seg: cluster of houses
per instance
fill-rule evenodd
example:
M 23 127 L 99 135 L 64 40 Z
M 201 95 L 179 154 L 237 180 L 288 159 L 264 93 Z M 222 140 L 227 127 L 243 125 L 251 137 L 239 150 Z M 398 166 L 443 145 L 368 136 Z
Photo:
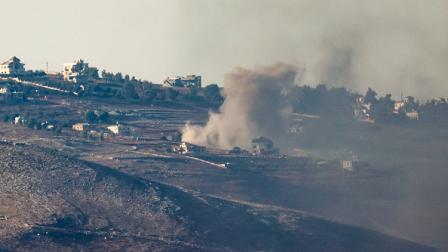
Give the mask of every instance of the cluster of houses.
M 404 113 L 408 119 L 415 120 L 419 120 L 419 114 L 413 106 L 414 103 L 415 105 L 414 97 L 411 97 L 409 96 L 394 103 L 394 109 L 393 113 L 396 114 Z
M 99 68 L 94 67 L 90 67 L 88 63 L 80 59 L 72 63 L 65 63 L 62 73 L 64 80 L 76 83 L 86 81 L 94 75 L 98 75 Z M 201 88 L 202 84 L 202 77 L 197 75 L 187 75 L 185 76 L 167 77 L 163 82 L 162 86 L 176 88 Z M 97 74 L 91 74 L 95 72 Z
M 17 115 L 11 118 L 11 124 L 16 125 L 27 125 L 30 121 L 25 117 L 21 115 Z M 38 126 L 41 129 L 52 131 L 56 129 L 56 125 L 55 125 L 48 121 L 44 121 L 46 122 L 34 122 L 36 123 L 32 126 L 34 127 Z M 37 124 L 39 125 L 36 125 Z
M 357 98 L 354 108 L 354 119 L 360 121 L 365 122 L 369 122 L 373 123 L 374 122 L 373 118 L 371 114 L 372 104 L 365 101 L 365 98 L 361 96 Z
M 70 82 L 77 83 L 88 81 L 93 76 L 98 76 L 99 69 L 95 67 L 90 67 L 88 63 L 80 59 L 70 63 L 63 64 L 63 68 L 62 72 L 55 73 L 58 75 L 62 75 L 63 79 Z M 197 75 L 188 75 L 184 76 L 178 76 L 173 78 L 169 77 L 163 81 L 163 86 L 167 87 L 178 88 L 200 88 L 202 85 L 202 77 Z M 25 66 L 19 58 L 14 56 L 8 60 L 0 64 L 0 77 L 16 77 L 25 75 L 27 72 Z
M 64 64 L 63 67 L 62 75 L 65 81 L 70 81 L 75 83 L 83 80 L 87 80 L 89 72 L 94 71 L 98 71 L 98 69 L 96 68 L 89 67 L 88 63 L 87 63 L 82 60 L 77 60 L 76 62 Z M 22 76 L 28 73 L 25 68 L 25 64 L 17 57 L 15 56 L 0 64 L 0 76 L 5 77 L 15 77 Z
M 238 147 L 235 147 L 227 153 L 230 155 L 239 156 L 247 156 L 251 155 L 256 156 L 277 156 L 280 154 L 279 149 L 274 147 L 273 141 L 264 137 L 260 137 L 252 139 L 252 152 L 242 149 Z M 188 154 L 199 154 L 204 153 L 207 151 L 205 147 L 196 145 L 186 142 L 182 142 L 177 145 L 173 145 L 172 150 L 173 152 L 178 153 L 183 155 Z
M 408 119 L 413 120 L 419 120 L 419 112 L 415 108 L 414 104 L 415 104 L 414 98 L 410 96 L 403 98 L 399 101 L 394 101 L 394 107 L 392 113 L 396 115 L 400 114 L 404 114 Z M 354 108 L 354 112 L 353 114 L 355 119 L 359 121 L 368 122 L 372 123 L 375 122 L 372 116 L 372 104 L 365 101 L 365 97 L 362 96 L 357 98 Z
M 76 132 L 81 133 L 90 138 L 97 139 L 105 139 L 114 136 L 131 136 L 132 134 L 132 129 L 128 126 L 121 124 L 117 122 L 116 124 L 106 126 L 102 128 L 99 128 L 96 124 L 82 123 L 77 123 L 73 125 L 72 126 L 72 130 Z

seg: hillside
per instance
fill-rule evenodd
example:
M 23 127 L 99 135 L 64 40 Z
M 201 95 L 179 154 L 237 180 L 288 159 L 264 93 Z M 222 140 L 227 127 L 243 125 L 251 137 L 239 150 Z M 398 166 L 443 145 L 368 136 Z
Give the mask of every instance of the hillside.
M 235 203 L 187 192 L 176 188 L 132 177 L 106 167 L 77 160 L 57 151 L 30 146 L 16 146 L 4 142 L 0 147 L 0 250 L 22 251 L 37 250 L 116 250 L 123 248 L 139 250 L 152 249 L 162 251 L 299 251 L 433 251 L 426 247 L 366 230 L 328 221 L 299 212 L 276 208 Z

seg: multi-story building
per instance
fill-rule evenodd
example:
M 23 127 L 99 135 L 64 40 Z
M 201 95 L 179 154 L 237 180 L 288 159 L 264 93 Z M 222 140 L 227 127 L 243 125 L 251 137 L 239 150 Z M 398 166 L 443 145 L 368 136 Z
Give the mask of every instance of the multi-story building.
M 180 76 L 173 78 L 168 77 L 163 83 L 165 86 L 174 87 L 194 88 L 200 88 L 202 84 L 202 78 L 201 76 L 193 75 L 186 75 L 188 76 L 180 77 Z
M 70 81 L 76 83 L 84 81 L 86 81 L 93 75 L 97 75 L 99 69 L 90 67 L 88 66 L 90 65 L 82 60 L 77 60 L 76 62 L 64 64 L 64 69 L 62 73 L 65 81 Z
M 19 58 L 18 58 L 14 56 L 12 58 L 5 62 L 0 65 L 0 74 L 3 75 L 20 75 L 24 73 L 25 71 L 24 65 Z

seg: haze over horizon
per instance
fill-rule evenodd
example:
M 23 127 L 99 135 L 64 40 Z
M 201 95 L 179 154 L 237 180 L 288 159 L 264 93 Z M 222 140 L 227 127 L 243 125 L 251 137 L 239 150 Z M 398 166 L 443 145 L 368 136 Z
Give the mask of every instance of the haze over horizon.
M 62 64 L 81 58 L 96 66 L 115 72 L 128 73 L 155 82 L 160 82 L 167 76 L 187 74 L 201 74 L 205 84 L 218 83 L 223 86 L 224 74 L 236 66 L 251 67 L 279 62 L 287 62 L 306 70 L 299 82 L 314 85 L 320 83 L 347 87 L 355 91 L 364 92 L 367 87 L 372 87 L 382 94 L 392 92 L 396 98 L 401 93 L 427 98 L 434 96 L 448 96 L 446 72 L 448 68 L 448 34 L 445 30 L 448 25 L 448 2 L 440 0 L 428 1 L 413 0 L 347 1 L 303 0 L 258 1 L 216 0 L 172 0 L 156 1 L 134 0 L 127 1 L 107 0 L 70 2 L 57 0 L 27 1 L 23 0 L 3 1 L 0 12 L 3 19 L 16 20 L 13 26 L 3 26 L 0 47 L 0 61 L 15 55 L 22 59 L 29 69 L 44 69 L 47 61 L 51 70 L 62 70 Z

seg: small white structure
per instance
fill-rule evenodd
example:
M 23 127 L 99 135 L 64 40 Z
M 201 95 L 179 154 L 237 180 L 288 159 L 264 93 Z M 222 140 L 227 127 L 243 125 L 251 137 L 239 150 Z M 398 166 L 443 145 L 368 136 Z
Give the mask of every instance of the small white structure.
M 121 124 L 117 123 L 118 124 L 108 126 L 107 129 L 115 135 L 125 135 L 130 133 L 130 128 Z
M 343 160 L 342 163 L 342 169 L 345 171 L 350 171 L 350 172 L 354 171 L 353 166 L 353 161 L 349 160 Z
M 13 121 L 13 122 L 15 125 L 20 124 L 23 122 L 23 118 L 20 116 L 16 116 Z
M 72 124 L 72 129 L 75 131 L 79 132 L 83 132 L 89 130 L 91 127 L 91 125 L 87 123 L 77 123 L 73 125 Z
M 11 91 L 7 88 L 5 87 L 1 87 L 3 88 L 0 88 L 0 94 L 6 94 L 10 92 Z
M 178 145 L 173 146 L 173 151 L 183 155 L 190 153 L 202 153 L 206 151 L 206 148 L 202 146 L 195 145 L 187 142 L 182 142 Z
M 404 109 L 405 103 L 406 105 L 405 101 L 396 101 L 394 104 L 394 110 L 393 112 L 397 114 Z
M 419 113 L 416 111 L 412 111 L 410 112 L 406 112 L 407 119 L 408 117 L 411 120 L 419 120 Z
M 183 77 L 179 76 L 172 78 L 169 77 L 165 79 L 163 83 L 165 86 L 174 87 L 194 88 L 200 88 L 202 84 L 202 78 L 201 76 L 193 75 L 188 75 Z
M 12 57 L 12 58 L 5 62 L 0 65 L 0 74 L 7 75 L 19 75 L 24 73 L 25 71 L 24 65 L 19 58 L 15 57 Z

